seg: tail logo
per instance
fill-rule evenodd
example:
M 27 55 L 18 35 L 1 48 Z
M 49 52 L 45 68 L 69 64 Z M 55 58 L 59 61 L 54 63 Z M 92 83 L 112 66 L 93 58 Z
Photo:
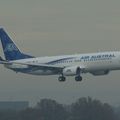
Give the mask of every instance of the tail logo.
M 8 44 L 7 43 L 5 50 L 4 48 L 4 52 L 5 52 L 18 51 L 18 48 L 12 43 Z

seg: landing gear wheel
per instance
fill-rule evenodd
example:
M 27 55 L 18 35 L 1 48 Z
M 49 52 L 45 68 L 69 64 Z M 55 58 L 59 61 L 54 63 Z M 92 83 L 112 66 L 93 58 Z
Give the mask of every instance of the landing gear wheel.
M 80 76 L 76 76 L 75 79 L 77 82 L 80 81 L 82 81 L 82 77 Z
M 61 76 L 57 79 L 61 82 L 63 82 L 67 79 L 63 76 Z

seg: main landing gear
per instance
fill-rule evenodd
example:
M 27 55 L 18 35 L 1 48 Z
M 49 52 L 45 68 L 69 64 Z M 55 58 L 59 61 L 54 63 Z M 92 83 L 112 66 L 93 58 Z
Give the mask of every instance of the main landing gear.
M 79 75 L 75 77 L 75 79 L 77 82 L 82 81 L 82 77 Z
M 58 80 L 61 82 L 62 82 L 66 81 L 66 77 L 62 75 L 63 76 L 59 76 Z M 82 77 L 79 75 L 78 74 L 75 78 L 75 81 L 78 82 L 82 81 Z
M 81 70 L 79 66 L 76 70 L 75 77 L 75 81 L 80 82 L 78 81 L 82 81 L 81 72 Z M 64 82 L 66 79 L 66 78 L 62 72 L 58 79 L 60 82 Z M 69 76 L 71 75 L 73 74 L 69 74 Z
M 64 82 L 66 80 L 66 76 L 65 78 L 62 74 L 62 76 L 59 76 L 58 80 L 61 82 Z

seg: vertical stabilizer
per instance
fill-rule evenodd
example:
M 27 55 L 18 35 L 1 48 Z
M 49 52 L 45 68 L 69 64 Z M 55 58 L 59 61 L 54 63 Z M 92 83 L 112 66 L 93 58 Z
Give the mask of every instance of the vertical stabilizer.
M 15 44 L 10 38 L 4 30 L 3 28 L 0 28 L 0 37 L 3 49 L 6 60 L 16 60 L 28 58 L 32 58 L 32 56 L 26 55 L 22 53 L 21 52 Z

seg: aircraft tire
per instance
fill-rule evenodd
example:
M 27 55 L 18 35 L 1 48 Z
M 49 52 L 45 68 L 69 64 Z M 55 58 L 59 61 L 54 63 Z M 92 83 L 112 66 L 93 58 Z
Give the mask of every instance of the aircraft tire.
M 61 76 L 57 79 L 61 82 L 64 82 L 66 79 L 66 77 L 62 76 Z
M 82 81 L 82 77 L 80 76 L 76 76 L 75 79 L 77 82 Z

